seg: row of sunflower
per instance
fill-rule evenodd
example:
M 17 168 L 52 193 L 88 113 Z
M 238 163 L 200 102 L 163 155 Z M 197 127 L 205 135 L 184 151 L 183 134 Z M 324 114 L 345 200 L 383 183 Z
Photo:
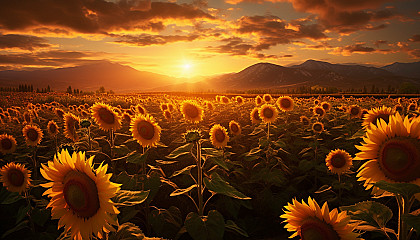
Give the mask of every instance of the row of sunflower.
M 141 174 L 133 172 L 135 180 L 144 175 L 147 179 L 157 172 L 162 182 L 174 188 L 169 195 L 175 199 L 189 198 L 196 207 L 195 211 L 185 209 L 185 222 L 177 223 L 179 229 L 174 236 L 157 227 L 167 222 L 156 224 L 149 215 L 164 213 L 175 219 L 174 212 L 162 209 L 157 212 L 150 212 L 152 199 L 146 202 L 143 226 L 147 233 L 171 238 L 180 237 L 183 230 L 195 239 L 220 239 L 224 237 L 240 239 L 252 231 L 251 219 L 243 221 L 238 217 L 250 208 L 249 203 L 258 204 L 273 198 L 277 187 L 283 191 L 292 190 L 282 196 L 281 203 L 284 207 L 284 214 L 280 214 L 286 224 L 285 228 L 303 239 L 357 239 L 365 230 L 375 230 L 392 239 L 392 234 L 400 240 L 410 239 L 418 229 L 411 223 L 418 218 L 408 220 L 411 208 L 416 207 L 415 194 L 420 192 L 415 186 L 420 186 L 420 123 L 413 100 L 400 99 L 393 109 L 386 107 L 366 109 L 358 106 L 367 103 L 366 99 L 344 98 L 307 99 L 284 96 L 276 100 L 269 94 L 249 100 L 239 96 L 230 99 L 225 96 L 216 96 L 216 101 L 155 96 L 156 102 L 149 98 L 125 109 L 98 102 L 92 105 L 68 106 L 68 113 L 51 104 L 46 106 L 58 116 L 58 121 L 49 120 L 47 126 L 48 133 L 55 142 L 55 149 L 59 149 L 57 140 L 61 123 L 66 137 L 74 147 L 88 145 L 84 148 L 87 152 L 61 150 L 53 153 L 54 159 L 41 164 L 40 172 L 43 178 L 36 178 L 46 190 L 43 194 L 51 198 L 46 208 L 51 208 L 51 219 L 59 219 L 58 228 L 64 227 L 64 233 L 75 239 L 105 238 L 115 231 L 121 235 L 123 229 L 137 227 L 127 222 L 114 229 L 122 215 L 116 206 L 122 207 L 125 216 L 127 206 L 138 208 L 154 190 L 139 186 L 139 191 L 122 189 L 127 183 L 119 181 L 120 177 L 130 171 L 130 163 L 141 164 Z M 375 213 L 364 206 L 342 207 L 341 213 L 336 209 L 329 211 L 327 200 L 321 208 L 313 197 L 301 203 L 293 199 L 292 203 L 284 204 L 283 201 L 297 195 L 321 196 L 333 190 L 338 190 L 338 202 L 330 201 L 337 207 L 342 206 L 342 195 L 349 194 L 357 187 L 347 189 L 343 186 L 352 181 L 351 170 L 354 160 L 370 160 L 360 166 L 357 175 L 359 181 L 363 181 L 366 189 L 374 189 L 373 193 L 382 197 L 392 195 L 396 196 L 399 211 L 398 232 L 393 232 L 386 227 L 387 220 L 380 223 L 362 217 L 357 211 L 367 211 L 370 216 Z M 8 191 L 21 193 L 25 199 L 29 199 L 32 173 L 23 164 L 10 162 L 1 167 L 1 180 Z M 297 193 L 298 185 L 291 180 L 298 178 L 297 174 L 304 174 L 301 181 L 314 177 L 314 187 L 319 188 L 317 181 L 326 182 L 318 174 L 326 169 L 338 176 L 338 185 L 329 188 Z M 162 131 L 171 132 L 171 128 L 176 129 L 175 134 L 180 135 L 180 129 L 172 126 L 178 122 L 183 128 L 185 145 L 173 149 L 160 142 Z M 26 124 L 22 132 L 28 146 L 38 146 L 44 137 L 41 129 L 35 124 Z M 0 136 L 0 152 L 4 155 L 9 155 L 16 151 L 16 140 L 12 135 L 4 134 Z M 97 142 L 91 132 L 91 127 L 96 128 L 93 135 L 103 135 L 110 146 L 109 155 L 101 144 L 92 146 L 91 142 Z M 108 158 L 113 174 L 107 173 L 109 165 L 94 161 L 94 155 L 100 152 Z M 354 152 L 354 145 L 362 136 L 364 141 L 354 159 L 347 151 Z M 114 199 L 124 198 L 125 194 L 138 196 L 125 203 Z M 38 172 L 37 161 L 43 161 L 34 154 L 32 172 Z M 386 206 L 378 202 L 368 202 L 385 213 Z M 394 103 L 393 98 L 380 100 L 371 100 L 369 104 L 381 102 Z M 404 183 L 398 189 L 408 189 L 408 193 L 395 190 L 394 183 Z M 236 205 L 233 209 L 220 207 L 223 202 Z M 326 140 L 332 144 L 343 143 L 343 147 L 327 147 Z M 329 140 L 330 136 L 339 132 L 345 135 Z M 407 116 L 402 118 L 403 105 L 407 105 Z M 123 97 L 131 104 L 135 97 Z M 25 123 L 31 123 L 31 114 L 25 118 Z M 135 140 L 138 145 L 129 146 L 131 139 Z M 159 160 L 162 156 L 175 161 Z M 80 127 L 87 129 L 85 137 Z M 184 166 L 191 159 L 194 164 Z M 179 135 L 173 143 L 180 142 Z M 144 103 L 150 105 L 147 112 Z M 304 144 L 309 144 L 310 148 L 303 148 Z M 205 222 L 213 222 L 213 228 Z M 258 230 L 253 235 L 262 235 Z M 155 205 L 162 202 L 155 199 Z M 383 213 L 376 213 L 381 219 Z M 175 170 L 182 165 L 183 170 Z M 124 143 L 118 140 L 125 137 Z M 251 218 L 259 213 L 253 212 Z

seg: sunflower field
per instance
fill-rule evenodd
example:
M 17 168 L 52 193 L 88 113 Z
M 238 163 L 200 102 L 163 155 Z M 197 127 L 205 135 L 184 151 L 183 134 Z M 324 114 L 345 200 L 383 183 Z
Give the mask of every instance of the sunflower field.
M 260 96 L 155 94 L 117 95 L 72 95 L 56 93 L 37 94 L 33 93 L 0 93 L 0 239 L 185 239 L 201 240 L 244 239 L 303 239 L 307 240 L 366 239 L 411 240 L 420 238 L 420 117 L 419 98 L 415 97 L 274 96 L 266 94 Z

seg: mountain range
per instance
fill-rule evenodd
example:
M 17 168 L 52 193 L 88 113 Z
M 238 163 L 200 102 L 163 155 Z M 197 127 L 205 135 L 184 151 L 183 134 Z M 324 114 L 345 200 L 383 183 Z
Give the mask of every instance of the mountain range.
M 270 63 L 258 63 L 248 67 L 237 73 L 231 73 L 208 77 L 204 77 L 193 79 L 177 78 L 144 71 L 139 71 L 131 67 L 106 61 L 101 61 L 86 65 L 66 68 L 26 71 L 0 71 L 0 86 L 16 86 L 20 84 L 31 84 L 42 89 L 48 85 L 56 91 L 63 91 L 69 86 L 86 91 L 94 91 L 101 87 L 118 92 L 171 91 L 216 91 L 262 89 L 279 89 L 288 87 L 311 86 L 334 87 L 344 89 L 369 87 L 373 85 L 379 88 L 397 87 L 402 83 L 409 83 L 416 87 L 420 87 L 420 62 L 406 63 L 395 63 L 381 67 L 376 67 L 353 64 L 336 64 L 313 60 L 308 60 L 301 64 L 286 67 Z

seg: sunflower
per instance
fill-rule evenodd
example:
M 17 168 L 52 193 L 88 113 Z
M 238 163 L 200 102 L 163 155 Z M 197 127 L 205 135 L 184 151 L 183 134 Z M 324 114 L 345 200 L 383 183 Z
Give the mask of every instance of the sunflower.
M 56 136 L 59 132 L 59 128 L 57 124 L 56 124 L 54 120 L 50 120 L 48 123 L 47 128 L 48 133 L 52 136 Z
M 203 109 L 194 102 L 190 101 L 184 101 L 181 107 L 181 111 L 185 118 L 193 123 L 197 123 L 201 121 L 203 118 Z
M 317 99 L 314 100 L 314 105 L 318 105 L 320 101 Z
M 279 98 L 278 98 L 276 102 L 279 108 L 284 111 L 289 111 L 293 110 L 294 104 L 294 102 L 292 98 L 288 96 L 283 96 Z
M 264 102 L 269 103 L 273 100 L 272 96 L 269 94 L 264 94 L 262 98 L 264 101 Z
M 229 137 L 225 128 L 219 124 L 214 124 L 210 130 L 210 139 L 212 144 L 217 148 L 222 148 L 227 146 L 227 142 L 229 141 Z
M 75 142 L 79 140 L 79 136 L 77 135 L 76 131 L 79 127 L 79 125 L 80 119 L 71 113 L 66 113 L 64 116 L 64 132 L 65 136 Z
M 260 108 L 256 107 L 251 111 L 250 116 L 251 120 L 253 124 L 256 124 L 261 122 L 262 121 L 259 115 L 259 109 Z
M 101 163 L 97 169 L 93 169 L 93 156 L 86 160 L 85 153 L 79 152 L 74 152 L 71 156 L 65 149 L 56 154 L 53 161 L 48 162 L 48 165 L 42 164 L 40 171 L 43 177 L 51 182 L 40 185 L 45 188 L 48 188 L 43 195 L 47 195 L 52 198 L 46 208 L 52 207 L 51 211 L 52 219 L 59 219 L 58 227 L 65 227 L 65 233 L 70 233 L 73 239 L 90 239 L 95 236 L 101 239 L 104 237 L 103 232 L 116 231 L 111 225 L 118 225 L 113 216 L 119 213 L 111 199 L 120 189 L 119 185 L 109 181 L 111 174 L 106 174 L 108 166 Z
M 137 113 L 142 114 L 146 114 L 147 112 L 145 108 L 139 104 L 135 106 L 135 111 L 136 109 Z
M 160 103 L 160 108 L 162 112 L 168 109 L 168 105 L 166 103 L 162 103 L 161 105 Z
M 266 123 L 273 123 L 276 119 L 278 115 L 278 109 L 273 106 L 269 104 L 265 104 L 261 106 L 259 110 L 259 115 L 262 120 Z
M 349 153 L 344 150 L 338 149 L 334 150 L 332 150 L 327 156 L 325 160 L 326 161 L 326 165 L 331 172 L 340 175 L 345 173 L 351 168 L 352 164 L 352 158 Z
M 373 184 L 381 180 L 389 182 L 405 182 L 420 185 L 420 118 L 414 118 L 410 121 L 407 115 L 404 119 L 398 112 L 394 115 L 390 115 L 388 124 L 383 118 L 378 121 L 377 125 L 371 124 L 363 140 L 362 146 L 356 146 L 357 149 L 361 151 L 356 154 L 355 160 L 369 160 L 360 167 L 357 175 L 359 181 L 365 181 L 364 186 L 368 189 L 372 188 Z
M 304 124 L 305 125 L 309 125 L 310 121 L 308 117 L 304 116 L 300 116 L 300 122 Z
M 65 113 L 62 109 L 58 108 L 55 108 L 54 111 L 57 116 L 59 119 L 63 119 Z
M 24 121 L 28 124 L 32 123 L 32 118 L 30 113 L 28 112 L 24 112 L 23 117 Z M 9 114 L 10 116 L 10 113 Z
M 122 120 L 127 123 L 130 123 L 131 121 L 131 115 L 126 112 L 122 115 Z
M 207 108 L 211 111 L 215 110 L 214 109 L 214 106 L 212 102 L 208 101 L 206 103 Z
M 120 118 L 112 108 L 110 105 L 102 103 L 95 103 L 92 107 L 91 109 L 93 118 L 94 118 L 96 123 L 98 124 L 100 128 L 106 131 L 109 130 L 118 130 L 121 126 Z
M 330 103 L 326 102 L 322 102 L 320 105 L 325 111 L 329 111 L 331 108 L 331 107 Z
M 170 111 L 169 110 L 165 110 L 163 113 L 163 117 L 164 116 L 166 120 L 171 121 L 172 119 L 172 115 Z
M 369 128 L 371 125 L 372 122 L 375 126 L 377 124 L 377 120 L 379 119 L 383 119 L 386 123 L 389 121 L 390 116 L 394 115 L 396 112 L 395 110 L 389 107 L 383 106 L 379 108 L 374 108 L 370 110 L 368 110 L 368 113 L 364 116 L 362 126 L 365 128 Z
M 263 100 L 258 94 L 255 98 L 255 102 L 257 106 L 261 105 L 263 101 Z
M 320 122 L 315 122 L 312 126 L 312 130 L 317 133 L 319 133 L 323 132 L 324 128 L 324 125 Z
M 25 166 L 18 163 L 14 164 L 16 163 L 11 162 L 1 168 L 0 171 L 1 176 L 0 178 L 0 182 L 3 182 L 3 186 L 9 191 L 12 192 L 16 192 L 20 193 L 26 190 L 31 184 L 30 173 L 31 171 L 25 168 Z
M 238 104 L 240 104 L 244 103 L 245 100 L 244 99 L 242 96 L 236 96 L 236 98 L 235 99 Z
M 315 200 L 310 197 L 309 196 L 307 204 L 302 199 L 302 204 L 295 199 L 285 207 L 284 214 L 280 216 L 286 223 L 285 228 L 290 232 L 295 232 L 288 238 L 292 238 L 298 236 L 302 239 L 312 239 L 335 240 L 339 240 L 343 239 L 348 240 L 357 240 L 359 235 L 359 234 L 353 232 L 355 226 L 350 223 L 350 218 L 345 211 L 338 213 L 338 209 L 333 209 L 330 213 L 327 201 L 321 208 Z
M 399 104 L 395 105 L 394 108 L 395 112 L 400 112 L 401 114 L 404 110 L 403 106 Z
M 135 138 L 138 142 L 138 143 L 144 147 L 152 147 L 156 146 L 160 139 L 161 128 L 160 127 L 152 116 L 148 114 L 144 115 L 140 114 L 133 118 L 130 125 L 130 130 L 132 133 L 133 138 Z
M 0 153 L 5 154 L 13 153 L 16 149 L 17 143 L 14 137 L 10 135 L 5 134 L 1 134 L 0 137 Z
M 322 117 L 324 116 L 326 112 L 324 108 L 317 106 L 313 108 L 313 112 L 314 114 L 320 116 L 318 117 Z
M 22 130 L 23 135 L 25 138 L 26 144 L 30 146 L 34 146 L 38 145 L 41 141 L 43 136 L 43 132 L 42 131 L 38 126 L 34 125 L 26 125 Z
M 417 103 L 413 103 L 415 102 L 411 103 L 410 103 L 407 108 L 408 111 L 416 111 L 417 107 Z
M 221 98 L 221 102 L 225 104 L 226 104 L 230 102 L 229 98 L 225 96 L 222 96 Z
M 351 118 L 358 118 L 360 117 L 362 112 L 361 113 L 361 108 L 357 105 L 353 105 L 349 107 L 348 112 L 349 113 Z
M 240 135 L 241 133 L 241 127 L 239 123 L 233 120 L 232 119 L 229 123 L 229 127 L 230 131 L 233 135 Z
M 174 104 L 170 103 L 168 103 L 167 106 L 168 106 L 168 110 L 171 112 L 172 112 L 176 109 L 175 108 Z

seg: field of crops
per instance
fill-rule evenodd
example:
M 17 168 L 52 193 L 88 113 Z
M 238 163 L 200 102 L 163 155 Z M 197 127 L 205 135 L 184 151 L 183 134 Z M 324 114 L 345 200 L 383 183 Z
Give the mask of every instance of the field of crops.
M 185 239 L 204 240 L 233 239 L 286 239 L 290 236 L 303 239 L 390 239 L 407 240 L 420 238 L 420 135 L 419 98 L 395 98 L 310 96 L 306 97 L 272 96 L 268 94 L 254 97 L 233 97 L 206 95 L 202 97 L 160 94 L 148 95 L 100 95 L 78 96 L 51 93 L 47 94 L 2 93 L 0 104 L 1 125 L 0 130 L 0 239 Z

